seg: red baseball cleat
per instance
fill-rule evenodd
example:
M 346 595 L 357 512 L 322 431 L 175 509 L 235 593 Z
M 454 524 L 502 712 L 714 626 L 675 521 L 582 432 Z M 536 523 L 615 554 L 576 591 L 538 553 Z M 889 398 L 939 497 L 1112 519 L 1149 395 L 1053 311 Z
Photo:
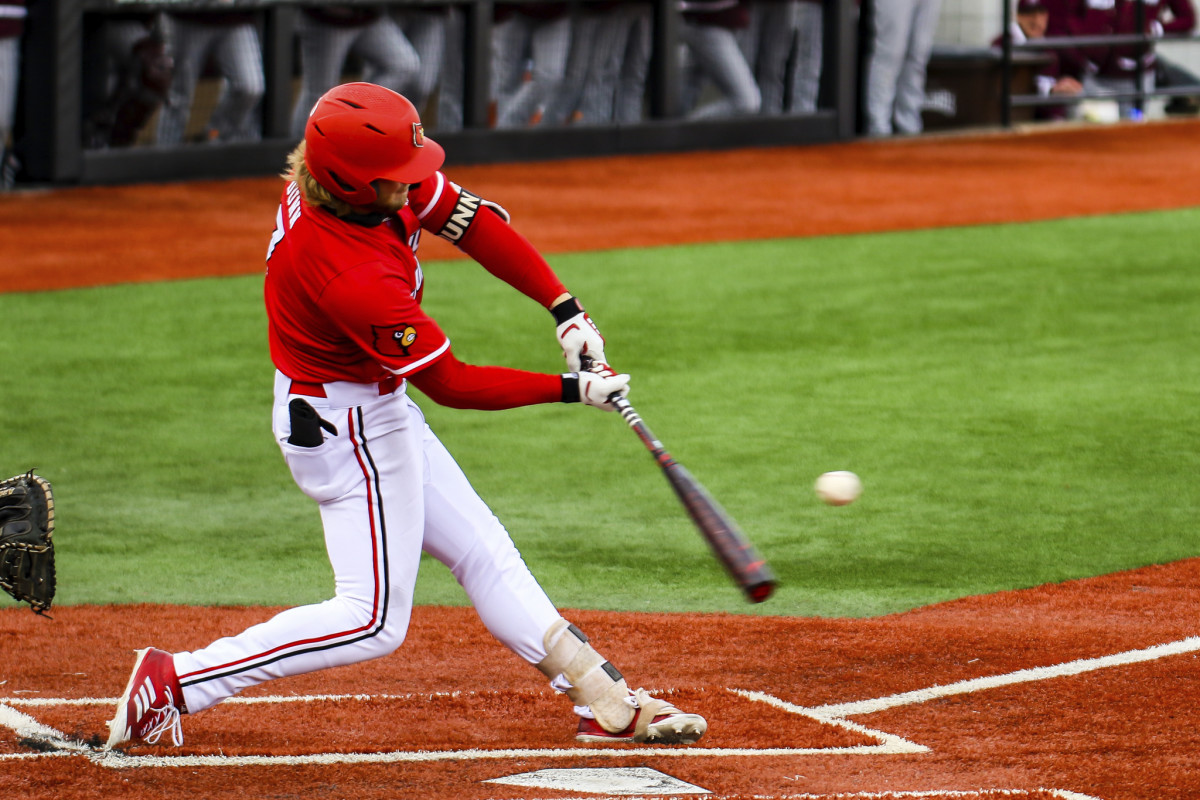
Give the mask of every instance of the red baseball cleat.
M 700 739 L 707 729 L 707 722 L 702 716 L 683 712 L 663 700 L 654 698 L 642 689 L 638 689 L 630 698 L 637 709 L 633 721 L 622 731 L 616 733 L 605 730 L 593 719 L 581 717 L 576 737 L 576 741 L 600 743 L 626 742 L 668 744 L 691 744 Z
M 181 688 L 175 672 L 172 654 L 153 648 L 139 650 L 130 679 L 118 704 L 115 717 L 108 723 L 110 731 L 107 747 L 112 748 L 125 743 L 139 743 L 156 744 L 164 733 L 169 731 L 175 747 L 183 743 L 180 715 L 184 707 Z

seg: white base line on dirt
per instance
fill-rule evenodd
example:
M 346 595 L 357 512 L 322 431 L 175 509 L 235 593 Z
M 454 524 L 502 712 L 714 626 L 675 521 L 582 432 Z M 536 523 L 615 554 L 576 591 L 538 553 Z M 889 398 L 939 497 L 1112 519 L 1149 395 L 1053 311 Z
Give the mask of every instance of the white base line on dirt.
M 986 800 L 990 798 L 1027 798 L 1036 793 L 1045 793 L 1059 800 L 1101 800 L 1095 797 L 1065 790 L 1039 788 L 1033 789 L 924 790 L 919 791 L 855 792 L 847 793 L 813 794 L 750 795 L 739 793 L 729 795 L 715 794 L 706 795 L 705 800 L 726 800 L 731 797 L 740 800 L 922 800 L 929 798 L 936 800 Z M 662 797 L 642 796 L 622 796 L 624 800 L 662 800 Z M 595 796 L 560 797 L 555 800 L 595 800 Z
M 495 750 L 472 749 L 437 751 L 399 751 L 360 753 L 323 753 L 303 755 L 259 756 L 131 756 L 115 751 L 97 754 L 94 760 L 102 766 L 118 769 L 147 767 L 286 766 L 350 764 L 429 763 L 447 761 L 527 759 L 608 758 L 621 759 L 633 757 L 680 758 L 727 757 L 784 757 L 810 755 L 862 755 L 889 754 L 893 752 L 875 744 L 851 747 L 811 748 L 703 748 L 691 747 L 675 749 L 658 747 L 584 748 L 501 749 Z
M 81 741 L 71 738 L 51 727 L 42 724 L 32 717 L 0 702 L 0 725 L 12 729 L 19 740 L 28 740 L 53 749 L 60 754 L 80 753 L 84 754 L 93 752 L 93 748 Z M 14 756 L 42 756 L 50 753 L 38 753 L 36 754 L 10 754 Z
M 1141 649 L 1101 657 L 1082 659 L 1051 666 L 1025 669 L 1006 674 L 967 680 L 943 686 L 936 686 L 886 697 L 846 703 L 825 705 L 803 710 L 814 716 L 832 720 L 844 717 L 873 713 L 901 706 L 922 703 L 945 697 L 1024 683 L 1080 674 L 1102 669 L 1151 661 L 1171 656 L 1200 651 L 1200 637 L 1189 637 L 1182 640 Z
M 706 795 L 704 800 L 726 800 L 731 797 L 740 800 L 922 800 L 926 798 L 937 800 L 986 800 L 990 798 L 1027 798 L 1036 793 L 1045 793 L 1059 800 L 1101 800 L 1095 797 L 1064 790 L 1039 788 L 1030 790 L 1016 789 L 942 790 L 912 791 L 868 792 L 813 794 L 749 795 L 741 793 L 727 795 L 715 794 Z M 662 800 L 662 797 L 642 796 L 622 796 L 622 800 Z M 555 800 L 595 800 L 595 796 L 560 797 Z
M 116 703 L 116 698 L 51 699 L 47 698 L 0 698 L 0 725 L 11 729 L 21 738 L 47 746 L 51 753 L 0 754 L 0 761 L 79 753 L 96 763 L 111 768 L 152 767 L 177 767 L 422 762 L 489 759 L 652 756 L 657 757 L 771 756 L 923 753 L 929 749 L 900 737 L 851 722 L 845 718 L 947 697 L 1018 684 L 1080 674 L 1107 668 L 1146 662 L 1200 650 L 1200 636 L 1182 640 L 1133 651 L 979 678 L 873 699 L 805 708 L 755 690 L 728 689 L 739 696 L 877 739 L 878 744 L 849 747 L 734 749 L 710 748 L 622 748 L 610 750 L 584 748 L 432 751 L 373 753 L 327 753 L 292 756 L 134 756 L 93 747 L 42 724 L 12 706 L 94 705 Z M 771 796 L 783 800 L 836 800 L 842 798 L 998 797 L 1028 795 L 1024 790 L 978 790 L 974 792 L 876 793 Z M 278 696 L 234 698 L 225 702 L 265 703 L 428 698 L 462 695 L 462 692 L 395 695 L 361 695 Z M 1097 800 L 1087 795 L 1061 790 L 1043 790 L 1063 800 Z

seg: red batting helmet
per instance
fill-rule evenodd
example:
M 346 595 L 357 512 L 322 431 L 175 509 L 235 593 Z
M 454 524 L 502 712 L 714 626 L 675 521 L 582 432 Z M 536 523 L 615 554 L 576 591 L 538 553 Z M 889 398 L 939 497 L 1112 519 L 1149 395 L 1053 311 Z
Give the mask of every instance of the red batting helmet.
M 412 104 L 400 94 L 384 87 L 368 83 L 348 83 L 329 90 L 316 103 L 308 119 L 305 132 L 305 164 L 315 179 L 334 195 L 353 205 L 368 205 L 377 198 L 371 181 L 382 179 L 412 184 L 430 178 L 444 163 L 444 152 L 441 146 L 425 137 L 418 113 Z

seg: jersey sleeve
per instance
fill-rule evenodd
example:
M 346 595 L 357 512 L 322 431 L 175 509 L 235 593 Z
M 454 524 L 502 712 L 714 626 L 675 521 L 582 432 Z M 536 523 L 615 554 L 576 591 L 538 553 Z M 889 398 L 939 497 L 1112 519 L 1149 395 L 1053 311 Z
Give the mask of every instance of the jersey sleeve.
M 413 296 L 414 288 L 399 275 L 388 271 L 381 263 L 367 263 L 342 272 L 326 286 L 320 302 L 345 333 L 386 370 L 398 376 L 408 377 L 427 367 L 449 352 L 450 342 L 436 322 L 422 311 Z
M 509 224 L 508 214 L 502 209 L 450 181 L 439 171 L 433 178 L 423 182 L 410 193 L 410 204 L 422 227 L 449 241 L 480 264 L 492 274 L 547 308 L 561 295 L 567 293 L 565 286 L 534 246 Z
M 563 376 L 531 372 L 506 367 L 469 365 L 458 360 L 451 351 L 412 377 L 412 383 L 432 400 L 440 405 L 461 409 L 499 410 L 539 404 L 565 401 Z

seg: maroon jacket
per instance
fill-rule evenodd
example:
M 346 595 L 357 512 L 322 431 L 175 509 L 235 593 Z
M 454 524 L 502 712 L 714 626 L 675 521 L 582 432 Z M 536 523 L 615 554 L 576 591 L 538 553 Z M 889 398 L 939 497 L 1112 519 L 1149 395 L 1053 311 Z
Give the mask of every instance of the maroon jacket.
M 22 35 L 24 26 L 24 20 L 26 15 L 25 0 L 0 0 L 0 38 L 7 38 L 18 37 Z
M 1137 0 L 1054 0 L 1062 7 L 1051 11 L 1049 35 L 1099 36 L 1137 33 Z M 1123 45 L 1116 47 L 1093 46 L 1069 49 L 1062 52 L 1064 70 L 1070 74 L 1080 75 L 1089 72 L 1109 77 L 1131 77 L 1137 70 L 1138 46 Z M 1145 25 L 1141 32 L 1152 33 L 1188 33 L 1195 27 L 1196 15 L 1191 0 L 1144 0 Z M 1142 57 L 1142 69 L 1151 69 L 1157 60 L 1152 46 Z M 1169 9 L 1171 17 L 1169 22 L 1162 21 Z

